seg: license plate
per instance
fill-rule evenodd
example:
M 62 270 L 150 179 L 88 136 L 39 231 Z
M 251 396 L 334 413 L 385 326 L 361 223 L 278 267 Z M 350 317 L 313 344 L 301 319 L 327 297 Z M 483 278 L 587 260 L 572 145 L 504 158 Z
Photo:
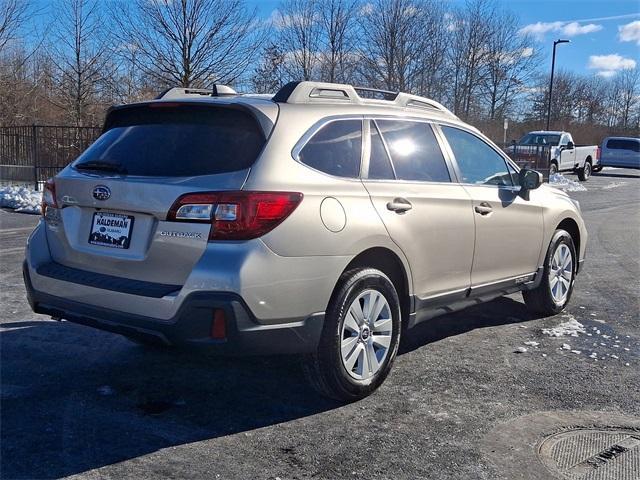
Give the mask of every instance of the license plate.
M 102 212 L 94 212 L 89 240 L 90 245 L 91 244 L 115 248 L 125 249 L 129 248 L 131 233 L 134 220 L 133 216 L 121 214 Z

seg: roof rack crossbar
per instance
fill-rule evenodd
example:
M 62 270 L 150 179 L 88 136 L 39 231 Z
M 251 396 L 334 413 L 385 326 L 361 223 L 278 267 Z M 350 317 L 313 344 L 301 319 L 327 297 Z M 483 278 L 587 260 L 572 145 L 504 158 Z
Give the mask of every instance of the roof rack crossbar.
M 273 97 L 273 101 L 279 103 L 301 104 L 334 102 L 358 104 L 391 104 L 398 107 L 409 109 L 418 109 L 435 111 L 446 116 L 457 118 L 453 113 L 441 104 L 433 100 L 427 98 L 401 92 L 396 92 L 366 87 L 355 87 L 351 85 L 319 82 L 303 81 L 299 82 L 291 82 L 282 87 Z

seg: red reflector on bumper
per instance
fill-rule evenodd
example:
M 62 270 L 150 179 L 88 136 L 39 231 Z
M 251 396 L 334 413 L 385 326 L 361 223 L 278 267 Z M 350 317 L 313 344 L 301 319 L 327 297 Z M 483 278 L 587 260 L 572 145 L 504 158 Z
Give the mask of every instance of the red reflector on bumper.
M 226 338 L 226 319 L 225 315 L 224 310 L 220 309 L 215 309 L 213 312 L 213 318 L 211 328 L 211 338 L 215 339 L 222 340 Z

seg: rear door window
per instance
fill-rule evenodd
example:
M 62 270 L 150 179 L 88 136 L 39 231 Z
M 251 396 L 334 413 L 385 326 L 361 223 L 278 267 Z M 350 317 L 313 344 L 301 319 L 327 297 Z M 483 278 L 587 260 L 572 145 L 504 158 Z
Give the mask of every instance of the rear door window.
M 360 169 L 362 146 L 362 120 L 337 120 L 326 124 L 317 131 L 299 152 L 298 157 L 299 161 L 315 169 L 328 174 L 341 177 L 356 178 L 360 176 Z
M 258 157 L 266 141 L 262 129 L 251 114 L 240 109 L 193 105 L 164 106 L 160 103 L 113 111 L 107 119 L 106 130 L 73 164 L 76 169 L 83 170 L 112 171 L 128 175 L 170 177 L 183 177 L 216 174 L 241 170 L 251 167 Z
M 447 126 L 440 126 L 452 150 L 462 177 L 461 181 L 465 183 L 504 186 L 513 186 L 511 175 L 504 158 L 500 155 L 488 144 L 478 137 L 461 129 Z
M 423 122 L 419 122 L 395 120 L 375 120 L 389 150 L 395 173 L 397 179 L 413 181 L 442 182 L 451 182 L 450 176 L 442 152 L 430 125 Z

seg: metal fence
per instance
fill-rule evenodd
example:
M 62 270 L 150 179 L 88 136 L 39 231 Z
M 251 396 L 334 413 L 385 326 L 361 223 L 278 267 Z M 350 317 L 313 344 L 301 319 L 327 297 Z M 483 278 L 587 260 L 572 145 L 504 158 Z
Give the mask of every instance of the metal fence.
M 508 156 L 521 168 L 525 167 L 536 170 L 542 173 L 545 181 L 549 181 L 549 169 L 551 157 L 551 147 L 547 145 L 518 145 L 514 144 L 506 145 L 502 148 Z
M 47 126 L 31 125 L 29 126 L 10 126 L 0 127 L 0 181 L 23 183 L 32 183 L 37 190 L 40 184 L 63 168 L 77 157 L 83 151 L 100 135 L 101 129 L 97 127 Z

